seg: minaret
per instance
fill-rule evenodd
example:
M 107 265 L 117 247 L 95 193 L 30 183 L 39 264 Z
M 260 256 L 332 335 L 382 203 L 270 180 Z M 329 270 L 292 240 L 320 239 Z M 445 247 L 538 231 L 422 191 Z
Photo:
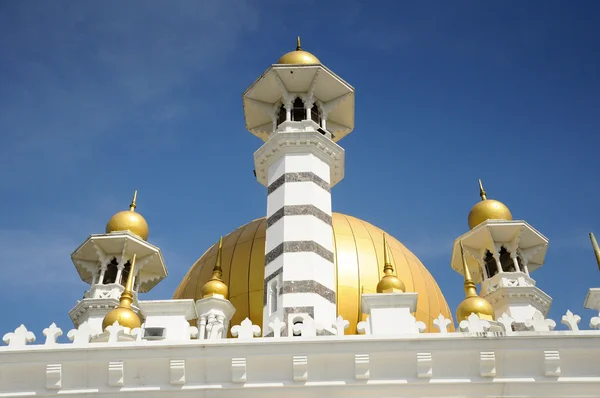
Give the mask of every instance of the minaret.
M 547 316 L 552 301 L 551 297 L 535 286 L 535 282 L 529 274 L 542 266 L 549 240 L 523 220 L 513 220 L 510 210 L 501 202 L 488 198 L 480 179 L 479 182 L 481 201 L 472 208 L 468 219 L 471 230 L 455 240 L 451 263 L 452 268 L 464 276 L 471 276 L 472 283 L 481 283 L 481 296 L 492 305 L 496 319 L 505 313 L 515 319 L 517 329 L 537 311 Z M 460 247 L 464 245 L 464 252 L 471 256 L 462 256 Z M 467 264 L 465 269 L 463 257 Z
M 137 191 L 135 191 L 129 210 L 121 211 L 112 216 L 107 225 L 105 234 L 94 234 L 87 238 L 71 255 L 72 260 L 82 280 L 90 285 L 89 290 L 85 292 L 83 297 L 69 313 L 76 328 L 85 321 L 92 329 L 98 333 L 103 332 L 102 323 L 104 318 L 109 311 L 119 305 L 129 275 L 132 271 L 132 261 L 134 254 L 137 254 L 137 263 L 134 272 L 133 284 L 131 288 L 131 309 L 138 314 L 137 299 L 137 292 L 148 292 L 168 274 L 160 249 L 146 241 L 148 237 L 148 223 L 136 210 Z
M 133 283 L 135 272 L 135 268 L 136 254 L 133 254 L 130 270 L 124 290 L 120 297 L 120 302 L 118 306 L 106 314 L 103 320 L 102 326 L 103 332 L 108 327 L 112 325 L 116 322 L 120 325 L 129 329 L 132 330 L 141 326 L 141 322 L 137 313 L 132 309 L 131 305 L 133 301 Z
M 266 143 L 254 153 L 255 173 L 258 181 L 267 187 L 267 225 L 265 249 L 265 261 L 263 334 L 269 335 L 269 324 L 276 317 L 288 324 L 288 315 L 298 313 L 309 314 L 322 329 L 330 329 L 337 317 L 334 255 L 331 200 L 331 188 L 344 178 L 344 150 L 336 143 L 352 131 L 354 126 L 354 89 L 326 67 L 312 54 L 303 50 L 298 39 L 296 50 L 283 55 L 278 62 L 267 69 L 242 95 L 247 129 Z
M 196 307 L 198 315 L 198 321 L 199 339 L 215 339 L 226 338 L 230 321 L 235 312 L 235 308 L 228 299 L 228 287 L 222 280 L 222 266 L 221 268 L 223 239 L 220 237 L 216 261 L 213 270 L 213 274 L 211 278 L 202 288 L 202 299 L 196 301 Z
M 494 310 L 490 303 L 477 294 L 476 285 L 473 283 L 471 275 L 466 259 L 463 246 L 461 241 L 460 247 L 464 273 L 464 288 L 466 297 L 457 308 L 457 321 L 460 325 L 461 321 L 466 320 L 473 313 L 477 315 L 480 319 L 489 320 L 494 320 Z

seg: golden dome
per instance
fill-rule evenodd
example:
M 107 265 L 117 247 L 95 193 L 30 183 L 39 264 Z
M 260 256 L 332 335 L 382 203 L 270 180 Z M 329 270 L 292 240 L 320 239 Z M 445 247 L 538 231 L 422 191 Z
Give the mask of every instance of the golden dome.
M 491 199 L 487 199 L 486 193 L 483 188 L 481 180 L 479 180 L 481 201 L 474 205 L 469 214 L 468 219 L 469 228 L 472 229 L 483 222 L 489 219 L 494 220 L 512 220 L 512 215 L 508 207 L 499 201 Z
M 284 55 L 278 60 L 277 64 L 309 65 L 319 64 L 321 63 L 317 57 L 310 53 L 306 51 L 302 50 L 300 43 L 300 37 L 298 37 L 296 50 L 289 52 Z
M 221 296 L 225 299 L 229 298 L 228 297 L 228 288 L 226 284 L 222 281 L 222 270 L 221 266 L 222 252 L 222 244 L 223 240 L 221 236 L 219 243 L 216 262 L 213 270 L 213 274 L 211 279 L 203 286 L 202 293 L 203 298 L 214 296 Z
M 464 286 L 466 297 L 460 304 L 457 309 L 457 322 L 459 323 L 464 320 L 465 320 L 473 313 L 481 319 L 488 320 L 494 320 L 495 311 L 492 306 L 488 301 L 477 294 L 476 286 L 473 282 L 471 276 L 465 257 L 462 241 L 460 245 L 463 264 L 463 268 L 465 276 Z
M 382 276 L 384 267 L 383 238 L 384 231 L 363 220 L 338 213 L 333 213 L 333 222 L 336 274 L 337 306 L 339 315 L 351 322 L 346 334 L 356 334 L 356 323 L 366 318 L 361 309 L 361 293 L 376 293 L 376 287 Z M 261 325 L 263 320 L 263 300 L 266 218 L 260 218 L 240 227 L 223 238 L 222 259 L 223 280 L 229 287 L 229 299 L 236 309 L 231 325 L 238 324 L 248 316 L 254 324 Z M 416 256 L 397 240 L 388 235 L 387 240 L 392 258 L 398 276 L 406 285 L 406 291 L 419 293 L 415 317 L 426 324 L 429 331 L 437 331 L 432 322 L 441 312 L 448 320 L 452 318 L 448 305 L 435 280 Z M 202 286 L 210 279 L 218 250 L 216 243 L 195 262 L 174 293 L 173 299 L 191 298 L 196 300 L 202 297 Z
M 134 254 L 132 259 L 129 273 L 125 288 L 120 298 L 120 304 L 115 308 L 109 312 L 107 314 L 103 320 L 102 326 L 102 330 L 106 330 L 108 326 L 113 325 L 116 321 L 120 325 L 128 328 L 132 330 L 141 327 L 141 321 L 139 317 L 131 308 L 131 304 L 133 301 L 133 282 L 135 267 L 136 255 Z
M 383 268 L 384 275 L 381 279 L 377 285 L 376 289 L 377 293 L 388 293 L 405 292 L 406 288 L 404 283 L 395 275 L 392 263 L 391 256 L 385 233 L 383 237 L 384 243 L 384 270 Z
M 137 192 L 135 190 L 133 199 L 130 205 L 130 210 L 122 211 L 117 213 L 111 217 L 106 226 L 106 233 L 121 231 L 129 231 L 139 236 L 144 240 L 148 239 L 149 230 L 147 222 L 141 214 L 135 212 Z

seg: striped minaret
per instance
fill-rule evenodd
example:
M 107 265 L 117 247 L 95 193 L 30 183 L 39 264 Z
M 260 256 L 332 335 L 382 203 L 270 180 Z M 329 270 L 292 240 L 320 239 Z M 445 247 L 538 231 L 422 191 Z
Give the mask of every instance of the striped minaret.
M 332 221 L 331 188 L 344 177 L 344 151 L 336 142 L 352 130 L 354 122 L 354 89 L 322 65 L 315 56 L 302 50 L 298 41 L 297 50 L 284 55 L 277 64 L 271 66 L 244 94 L 244 106 L 247 129 L 267 142 L 254 154 L 256 178 L 267 187 L 267 223 L 265 253 L 263 335 L 273 335 L 269 324 L 276 318 L 283 322 L 294 321 L 292 314 L 309 314 L 323 334 L 330 332 L 337 316 L 336 299 L 336 281 Z

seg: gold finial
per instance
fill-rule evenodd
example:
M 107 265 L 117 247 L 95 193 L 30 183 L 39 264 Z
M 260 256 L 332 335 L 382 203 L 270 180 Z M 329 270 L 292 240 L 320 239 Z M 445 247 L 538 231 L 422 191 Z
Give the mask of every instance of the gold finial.
M 589 234 L 592 244 L 595 255 L 599 269 L 600 269 L 600 248 L 593 233 L 590 232 Z
M 477 294 L 476 286 L 472 280 L 469 268 L 466 259 L 462 242 L 460 242 L 461 255 L 462 259 L 464 275 L 464 288 L 466 297 L 457 308 L 457 318 L 459 322 L 467 319 L 474 312 L 479 318 L 489 320 L 494 320 L 494 309 L 488 301 Z
M 473 229 L 474 228 L 487 220 L 512 220 L 512 214 L 506 205 L 496 200 L 487 198 L 487 194 L 483 187 L 481 179 L 479 179 L 479 184 L 481 201 L 475 204 L 468 215 L 468 222 L 469 228 Z
M 301 46 L 300 35 L 297 38 L 297 45 L 295 50 L 289 52 L 284 55 L 278 60 L 277 64 L 302 65 L 316 65 L 321 63 L 317 57 L 312 54 L 308 52 L 303 50 Z
M 132 201 L 130 205 L 130 211 L 135 211 L 136 206 L 137 207 L 136 203 L 137 195 L 137 190 L 135 190 L 134 193 Z
M 480 192 L 480 196 L 483 202 L 484 201 L 487 199 L 486 192 L 483 187 L 481 179 L 478 179 L 479 183 Z
M 102 329 L 105 330 L 108 326 L 113 325 L 116 321 L 120 325 L 128 328 L 132 330 L 141 326 L 141 322 L 139 316 L 130 308 L 133 301 L 133 282 L 135 274 L 135 270 L 136 254 L 134 254 L 132 258 L 129 272 L 125 287 L 120 299 L 120 304 L 108 313 L 103 320 Z
M 383 268 L 384 275 L 377 285 L 377 293 L 386 293 L 405 292 L 406 289 L 404 284 L 394 273 L 394 269 L 392 263 L 392 259 L 389 247 L 387 243 L 386 235 L 384 233 L 383 237 L 384 243 L 384 270 Z
M 220 237 L 216 261 L 213 270 L 213 274 L 211 279 L 204 285 L 202 290 L 203 294 L 203 298 L 214 296 L 222 296 L 222 298 L 227 299 L 228 297 L 228 288 L 226 284 L 222 281 L 222 269 L 221 265 L 222 259 L 222 249 L 223 239 L 224 238 Z
M 297 39 L 297 44 L 296 51 L 301 51 L 302 49 L 301 45 L 300 36 L 298 36 Z
M 109 233 L 119 231 L 130 231 L 145 240 L 147 239 L 149 232 L 148 224 L 142 215 L 134 211 L 136 210 L 137 204 L 137 190 L 135 190 L 129 210 L 119 212 L 112 216 L 106 226 L 106 233 Z

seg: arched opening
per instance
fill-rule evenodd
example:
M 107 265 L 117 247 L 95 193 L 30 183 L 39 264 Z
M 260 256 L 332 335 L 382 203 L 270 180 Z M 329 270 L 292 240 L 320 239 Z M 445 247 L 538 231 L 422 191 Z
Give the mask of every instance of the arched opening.
M 118 263 L 116 259 L 117 258 L 112 258 L 111 262 L 108 264 L 105 272 L 103 281 L 101 282 L 104 284 L 111 284 L 116 282 L 116 279 L 118 271 Z
M 486 271 L 489 279 L 498 273 L 498 269 L 496 261 L 491 252 L 488 250 L 485 255 L 484 260 Z
M 314 104 L 311 109 L 311 113 L 310 111 L 311 116 L 311 120 L 318 124 L 320 127 L 321 125 L 321 119 L 322 121 L 321 115 L 321 111 L 317 104 Z
M 505 247 L 501 247 L 500 251 L 499 251 L 501 267 L 504 272 L 516 272 L 515 265 L 510 253 Z
M 277 126 L 286 121 L 286 110 L 284 105 L 281 105 L 277 116 Z
M 306 111 L 304 107 L 304 104 L 301 98 L 296 98 L 293 103 L 292 112 L 292 121 L 301 121 L 306 119 Z
M 269 308 L 270 314 L 272 314 L 276 312 L 278 308 L 277 297 L 277 285 L 276 281 L 274 281 L 270 284 L 269 289 Z
M 131 266 L 130 262 L 128 261 L 125 265 L 121 274 L 121 280 L 118 282 L 123 286 L 125 286 L 130 272 Z

